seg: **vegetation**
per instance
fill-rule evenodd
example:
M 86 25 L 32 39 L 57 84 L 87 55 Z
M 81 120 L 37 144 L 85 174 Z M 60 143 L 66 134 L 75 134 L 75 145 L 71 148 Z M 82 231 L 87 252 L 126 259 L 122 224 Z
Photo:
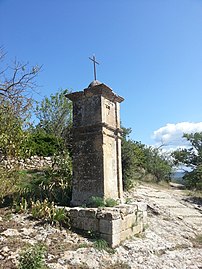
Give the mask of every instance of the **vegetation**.
M 35 113 L 39 120 L 38 126 L 33 126 L 30 119 L 31 110 L 34 114 L 34 101 L 31 96 L 36 87 L 35 79 L 40 71 L 40 67 L 36 66 L 29 68 L 28 64 L 23 64 L 15 61 L 12 66 L 0 67 L 0 161 L 5 160 L 4 166 L 0 166 L 0 203 L 6 205 L 13 204 L 16 210 L 22 212 L 31 210 L 33 216 L 43 218 L 55 224 L 65 222 L 67 219 L 63 210 L 55 207 L 55 204 L 60 205 L 68 205 L 71 198 L 72 164 L 70 151 L 71 147 L 70 135 L 71 123 L 71 104 L 65 97 L 67 90 L 57 92 L 49 98 L 46 97 L 36 106 Z M 11 166 L 6 164 L 8 159 L 12 159 L 19 160 L 33 155 L 44 156 L 51 156 L 52 160 L 52 167 L 29 171 L 25 170 L 20 170 L 19 166 L 15 164 Z M 6 55 L 0 49 L 0 61 Z
M 109 247 L 109 245 L 107 241 L 103 239 L 98 238 L 98 240 L 97 238 L 94 242 L 94 246 L 97 250 L 102 251 L 103 251 L 103 250 L 108 252 L 109 253 L 114 254 L 115 252 L 115 250 Z
M 46 97 L 37 105 L 36 110 L 36 116 L 39 120 L 39 124 L 36 127 L 37 130 L 43 130 L 47 135 L 51 135 L 57 138 L 60 146 L 67 148 L 70 150 L 72 141 L 71 137 L 72 117 L 72 104 L 65 96 L 68 92 L 68 90 L 60 90 L 53 95 L 51 93 L 50 97 Z
M 94 243 L 94 247 L 99 250 L 106 250 L 108 248 L 108 244 L 106 240 L 102 239 L 97 239 Z
M 189 173 L 187 170 L 183 178 L 185 181 L 187 187 L 191 189 L 202 190 L 202 131 L 201 133 L 197 133 L 185 134 L 182 136 L 187 139 L 190 143 L 190 148 L 180 149 L 174 152 L 173 152 L 172 156 L 174 157 L 174 164 L 177 165 L 183 165 L 187 167 L 192 170 Z
M 123 128 L 122 149 L 122 159 L 123 179 L 124 189 L 127 190 L 131 189 L 138 180 L 146 180 L 147 176 L 150 175 L 153 181 L 157 182 L 157 183 L 163 180 L 168 181 L 170 180 L 170 177 L 172 168 L 172 164 L 167 155 L 163 154 L 160 148 L 147 147 L 139 142 L 134 141 L 128 138 L 131 131 L 130 129 Z
M 30 206 L 31 201 L 35 201 L 39 200 L 41 202 L 47 199 L 51 202 L 53 202 L 59 205 L 68 205 L 70 201 L 71 197 L 71 193 L 72 173 L 71 159 L 67 153 L 62 155 L 54 157 L 53 160 L 53 164 L 51 168 L 48 168 L 41 171 L 19 171 L 18 174 L 20 179 L 16 185 L 16 192 L 14 195 L 14 199 L 16 203 L 20 202 L 20 199 L 25 198 L 28 202 Z
M 31 209 L 31 213 L 34 219 L 41 219 L 55 225 L 70 227 L 70 220 L 68 215 L 64 208 L 59 208 L 55 207 L 54 202 L 49 203 L 47 199 L 46 199 L 42 202 L 41 203 L 38 199 L 36 202 L 32 202 Z
M 24 132 L 24 128 L 28 127 L 30 116 L 30 110 L 34 100 L 30 97 L 33 90 L 36 86 L 35 79 L 39 72 L 41 68 L 37 66 L 29 67 L 28 63 L 24 64 L 19 62 L 15 60 L 11 66 L 3 65 L 3 60 L 6 54 L 0 47 L 0 154 L 7 158 L 8 157 L 18 157 L 21 153 L 21 146 L 24 140 L 26 140 L 26 132 Z
M 102 197 L 92 196 L 90 199 L 88 206 L 93 207 L 113 207 L 119 204 L 118 203 L 116 200 L 115 200 L 111 198 L 109 198 L 103 199 Z
M 36 245 L 29 247 L 21 252 L 19 259 L 18 258 L 19 262 L 18 269 L 46 269 L 44 258 L 46 250 L 47 249 L 43 246 L 45 245 L 37 244 Z
M 35 129 L 33 131 L 33 129 L 28 132 L 27 133 L 27 139 L 23 142 L 21 146 L 23 154 L 23 156 L 28 156 L 26 157 L 33 156 L 53 156 L 57 153 L 62 151 L 64 147 L 63 145 L 63 141 L 61 138 L 57 137 L 53 134 L 49 134 L 44 131 L 44 130 L 37 128 Z

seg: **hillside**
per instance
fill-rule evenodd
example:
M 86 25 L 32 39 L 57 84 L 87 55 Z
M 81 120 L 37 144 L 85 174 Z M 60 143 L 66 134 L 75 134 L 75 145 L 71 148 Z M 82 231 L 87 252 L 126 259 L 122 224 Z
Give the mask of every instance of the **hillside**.
M 136 189 L 129 193 L 124 193 L 128 200 L 136 200 L 145 201 L 148 206 L 148 224 L 144 233 L 133 238 L 128 239 L 113 251 L 99 250 L 95 248 L 94 242 L 95 240 L 84 237 L 68 230 L 56 228 L 44 223 L 30 219 L 28 215 L 17 214 L 13 214 L 9 209 L 1 208 L 0 223 L 0 269 L 12 269 L 16 268 L 16 259 L 22 247 L 28 244 L 34 244 L 38 242 L 43 242 L 47 247 L 47 253 L 45 258 L 48 268 L 55 269 L 75 268 L 76 269 L 110 268 L 153 269 L 169 269 L 173 268 L 182 269 L 197 269 L 202 268 L 202 208 L 198 201 L 192 201 L 182 190 L 174 189 L 167 189 L 149 185 L 139 185 Z

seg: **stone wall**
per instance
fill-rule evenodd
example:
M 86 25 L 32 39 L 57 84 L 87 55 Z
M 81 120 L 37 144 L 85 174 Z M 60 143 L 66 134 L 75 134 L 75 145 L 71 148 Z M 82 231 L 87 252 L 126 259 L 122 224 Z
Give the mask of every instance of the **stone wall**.
M 144 229 L 145 225 L 147 221 L 147 205 L 139 202 L 132 204 L 126 204 L 111 208 L 86 208 L 76 207 L 72 208 L 66 207 L 66 209 L 69 213 L 72 227 L 80 230 L 93 232 L 99 234 L 101 238 L 105 239 L 111 247 L 115 247 L 119 245 L 121 241 L 123 241 L 131 236 L 135 234 L 141 233 Z
M 25 159 L 20 159 L 20 160 L 12 158 L 13 159 L 2 160 L 0 163 L 0 165 L 9 169 L 12 169 L 17 166 L 18 167 L 21 169 L 29 170 L 36 169 L 41 169 L 46 167 L 50 167 L 52 164 L 52 159 L 51 157 L 33 156 L 32 157 Z

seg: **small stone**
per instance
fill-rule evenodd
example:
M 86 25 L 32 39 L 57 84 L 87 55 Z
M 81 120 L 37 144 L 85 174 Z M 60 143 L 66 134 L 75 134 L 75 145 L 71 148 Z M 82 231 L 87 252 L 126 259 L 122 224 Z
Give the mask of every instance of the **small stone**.
M 13 229 L 8 229 L 6 230 L 0 234 L 7 236 L 7 237 L 12 236 L 19 236 L 20 235 L 18 231 L 19 230 Z
M 2 251 L 2 254 L 4 252 L 5 253 L 9 252 L 10 248 L 9 250 L 8 246 L 4 246 L 6 247 L 3 247 L 1 251 Z
M 28 236 L 33 233 L 33 229 L 32 228 L 28 228 L 27 230 L 27 228 L 23 228 L 21 231 L 22 234 Z
M 65 264 L 65 260 L 63 259 L 58 259 L 58 263 L 61 263 L 59 264 L 64 265 Z

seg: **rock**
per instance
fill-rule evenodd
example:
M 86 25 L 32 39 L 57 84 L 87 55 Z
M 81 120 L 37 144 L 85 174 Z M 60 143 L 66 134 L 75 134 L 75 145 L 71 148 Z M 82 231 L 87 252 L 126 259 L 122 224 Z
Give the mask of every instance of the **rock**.
M 34 232 L 34 229 L 32 228 L 25 228 L 25 227 L 20 231 L 22 235 L 29 236 Z
M 18 230 L 14 229 L 8 229 L 3 232 L 1 234 L 7 237 L 18 236 L 19 236 L 19 234 Z
M 2 253 L 6 253 L 9 252 L 10 249 L 6 246 L 1 249 Z

